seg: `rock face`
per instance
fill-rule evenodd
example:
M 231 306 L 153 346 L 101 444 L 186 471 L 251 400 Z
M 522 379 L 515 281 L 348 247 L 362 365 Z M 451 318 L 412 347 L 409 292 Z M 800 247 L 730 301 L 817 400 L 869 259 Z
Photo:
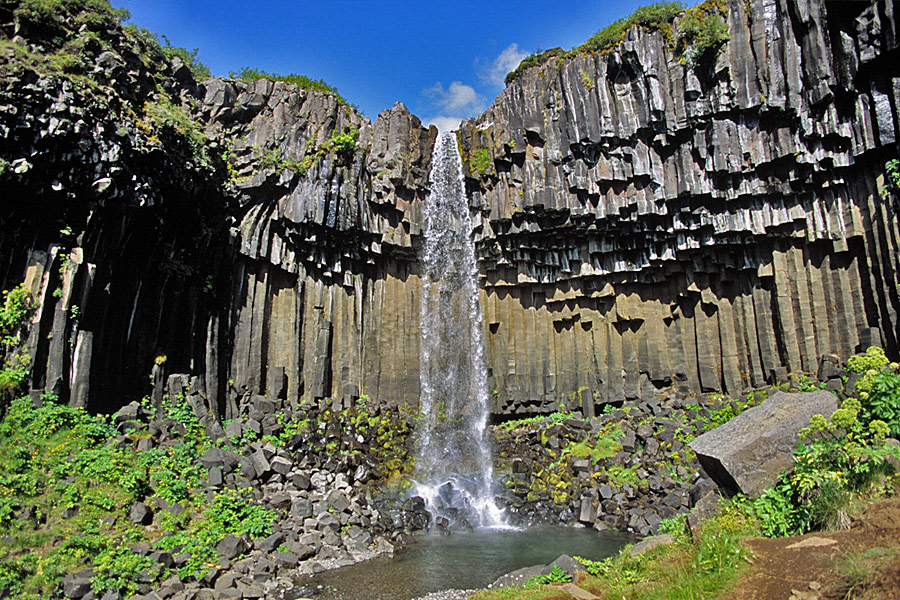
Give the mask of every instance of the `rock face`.
M 486 113 L 463 124 L 459 139 L 466 163 L 482 281 L 492 410 L 498 414 L 551 412 L 564 400 L 592 416 L 598 404 L 687 392 L 739 392 L 799 371 L 814 372 L 823 354 L 844 358 L 873 343 L 898 352 L 897 194 L 885 176 L 885 162 L 896 155 L 900 79 L 892 76 L 898 38 L 893 3 L 840 3 L 811 0 L 732 1 L 727 3 L 730 41 L 714 61 L 689 71 L 672 56 L 662 35 L 630 30 L 624 43 L 602 56 L 588 54 L 531 69 L 505 89 Z M 32 389 L 49 389 L 96 410 L 113 410 L 131 396 L 149 392 L 146 375 L 158 356 L 155 389 L 163 390 L 167 373 L 191 373 L 189 391 L 214 416 L 233 419 L 259 406 L 270 411 L 310 401 L 346 406 L 363 394 L 388 404 L 417 404 L 421 215 L 435 134 L 398 103 L 371 123 L 333 96 L 275 81 L 196 80 L 178 59 L 142 60 L 140 45 L 113 26 L 84 42 L 82 79 L 48 69 L 28 58 L 41 33 L 0 22 L 4 38 L 19 40 L 0 55 L 0 191 L 5 199 L 0 247 L 4 289 L 23 281 L 39 300 L 31 331 Z
M 819 414 L 829 416 L 839 407 L 836 398 L 831 392 L 819 391 L 807 393 L 793 393 L 777 392 L 758 406 L 749 409 L 723 425 L 698 437 L 689 444 L 696 454 L 701 466 L 721 487 L 733 493 L 743 493 L 753 498 L 774 484 L 782 473 L 790 469 L 793 463 L 793 452 L 799 440 L 798 433 L 800 429 L 808 426 L 812 415 Z
M 630 30 L 624 42 L 605 56 L 588 55 L 531 69 L 504 90 L 486 113 L 463 126 L 462 143 L 469 158 L 472 201 L 484 218 L 479 240 L 485 283 L 485 306 L 496 413 L 543 411 L 577 389 L 594 402 L 655 396 L 666 387 L 732 393 L 781 378 L 787 372 L 814 372 L 820 355 L 834 353 L 845 359 L 854 349 L 874 343 L 896 348 L 898 298 L 896 201 L 884 198 L 884 162 L 895 154 L 898 97 L 896 71 L 883 63 L 896 46 L 896 18 L 892 3 L 853 8 L 847 3 L 767 0 L 747 3 L 727 2 L 730 41 L 714 62 L 690 72 L 672 56 L 662 35 Z M 473 166 L 486 153 L 492 159 L 482 171 Z

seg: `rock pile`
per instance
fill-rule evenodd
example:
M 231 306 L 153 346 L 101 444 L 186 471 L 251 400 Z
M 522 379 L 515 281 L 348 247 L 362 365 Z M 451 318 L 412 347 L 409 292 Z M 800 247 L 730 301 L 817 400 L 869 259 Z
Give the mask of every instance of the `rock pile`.
M 818 390 L 821 386 L 841 397 L 844 389 L 852 390 L 856 382 L 829 357 L 820 364 L 821 383 L 806 379 L 797 379 L 778 388 L 760 388 L 735 401 L 719 395 L 704 395 L 696 399 L 630 402 L 598 416 L 582 419 L 580 413 L 555 413 L 547 417 L 508 422 L 495 428 L 498 460 L 505 475 L 506 493 L 504 497 L 507 512 L 515 523 L 569 523 L 602 529 L 611 528 L 630 531 L 645 536 L 657 533 L 661 520 L 687 513 L 704 494 L 716 487 L 699 462 L 689 443 L 705 432 L 715 429 L 743 411 L 760 403 L 772 393 Z M 740 468 L 750 471 L 759 468 L 751 456 L 745 456 Z M 818 392 L 832 399 L 814 412 L 828 412 L 827 407 L 836 407 L 837 403 L 829 392 Z
M 131 552 L 152 558 L 157 566 L 137 585 L 142 598 L 159 600 L 296 597 L 293 583 L 300 574 L 316 573 L 392 552 L 403 540 L 403 530 L 422 529 L 428 525 L 428 515 L 408 502 L 404 507 L 400 493 L 379 495 L 386 468 L 399 468 L 405 459 L 407 422 L 397 409 L 368 413 L 363 407 L 338 413 L 313 407 L 284 410 L 278 423 L 268 414 L 249 415 L 208 430 L 221 436 L 197 460 L 203 472 L 201 487 L 192 493 L 211 502 L 215 495 L 227 489 L 246 490 L 249 500 L 278 514 L 269 534 L 255 539 L 247 534 L 226 536 L 216 544 L 217 562 L 196 578 L 181 579 L 174 574 L 191 560 L 189 552 L 161 551 L 146 542 L 129 545 Z M 114 421 L 120 433 L 112 438 L 110 443 L 144 452 L 179 445 L 191 434 L 190 417 L 171 418 L 178 408 L 166 400 L 167 411 L 158 412 L 148 403 L 131 403 L 118 412 Z M 161 513 L 184 515 L 185 507 L 155 496 L 133 503 L 126 518 L 151 530 L 159 528 Z M 91 591 L 92 568 L 66 577 L 63 590 L 68 599 L 94 598 Z M 396 457 L 386 456 L 384 437 L 396 438 Z M 285 425 L 296 428 L 296 433 L 285 435 Z M 103 597 L 112 600 L 117 596 L 110 593 Z

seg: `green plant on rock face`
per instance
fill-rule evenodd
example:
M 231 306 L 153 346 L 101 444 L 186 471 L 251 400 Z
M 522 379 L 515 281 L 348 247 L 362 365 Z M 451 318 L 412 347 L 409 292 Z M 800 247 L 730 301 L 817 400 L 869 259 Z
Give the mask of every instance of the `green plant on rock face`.
M 335 130 L 329 139 L 313 150 L 311 150 L 312 142 L 312 138 L 310 140 L 306 156 L 298 164 L 297 171 L 303 174 L 307 171 L 320 160 L 332 152 L 339 158 L 344 161 L 349 161 L 355 151 L 359 134 L 359 130 L 353 126 L 349 126 L 340 131 Z
M 848 359 L 847 368 L 851 373 L 865 374 L 872 370 L 879 371 L 890 363 L 881 347 L 873 346 L 867 349 L 864 355 L 859 355 L 853 356 Z
M 254 538 L 271 534 L 271 527 L 277 518 L 277 513 L 259 505 L 251 503 L 250 499 L 240 492 L 233 490 L 225 489 L 215 495 L 212 501 L 203 512 L 203 519 L 192 523 L 188 529 L 163 537 L 157 541 L 156 547 L 162 550 L 169 551 L 180 546 L 182 551 L 190 554 L 190 558 L 185 565 L 178 569 L 179 576 L 183 579 L 192 576 L 201 575 L 216 564 L 217 554 L 215 547 L 225 536 L 248 534 Z
M 507 85 L 521 76 L 527 69 L 544 63 L 554 58 L 564 57 L 567 53 L 561 48 L 558 47 L 547 50 L 539 49 L 521 61 L 514 71 L 507 73 L 504 80 Z
M 817 382 L 813 379 L 802 374 L 797 376 L 796 377 L 797 389 L 801 392 L 812 392 L 824 389 L 825 385 L 826 384 Z
M 900 159 L 891 159 L 885 165 L 885 170 L 891 185 L 896 189 L 900 189 Z M 2 174 L 2 168 L 0 168 L 0 174 Z
M 100 595 L 107 591 L 120 592 L 125 598 L 134 595 L 137 591 L 138 582 L 148 573 L 152 573 L 157 562 L 147 555 L 134 552 L 125 544 L 112 544 L 99 553 L 94 560 L 94 575 L 91 582 L 94 593 Z
M 24 349 L 20 349 L 25 340 L 27 322 L 34 309 L 32 296 L 24 285 L 20 285 L 15 288 L 3 292 L 3 303 L 0 309 L 0 359 L 3 363 L 0 367 L 0 393 L 6 401 L 10 400 L 17 390 L 21 388 L 30 373 L 30 356 Z
M 689 69 L 696 69 L 704 58 L 713 56 L 721 50 L 730 38 L 726 21 L 727 9 L 723 0 L 706 0 L 700 4 L 687 10 L 679 21 L 672 40 L 675 53 Z
M 96 31 L 111 27 L 129 18 L 129 12 L 124 9 L 114 9 L 107 0 L 19 0 L 17 8 L 13 11 L 16 18 L 42 28 L 61 31 L 67 25 L 76 30 L 83 26 Z M 55 38 L 47 36 L 51 41 Z
M 181 105 L 175 104 L 166 91 L 159 87 L 153 100 L 147 101 L 142 108 L 144 116 L 138 123 L 139 128 L 148 135 L 150 140 L 159 143 L 169 140 L 175 143 L 176 148 L 181 149 L 185 159 L 192 163 L 195 167 L 208 171 L 214 170 L 213 161 L 208 149 L 209 139 L 202 125 L 193 119 Z
M 183 394 L 177 394 L 174 399 L 167 394 L 163 396 L 162 407 L 166 415 L 171 419 L 183 425 L 187 432 L 196 436 L 202 431 L 202 427 L 194 411 L 189 402 L 185 399 Z

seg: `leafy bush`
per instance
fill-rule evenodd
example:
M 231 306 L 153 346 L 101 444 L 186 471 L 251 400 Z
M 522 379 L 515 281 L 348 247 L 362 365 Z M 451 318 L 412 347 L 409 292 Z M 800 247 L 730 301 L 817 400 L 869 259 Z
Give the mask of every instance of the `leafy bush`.
M 698 67 L 704 58 L 713 56 L 720 51 L 730 38 L 726 21 L 727 10 L 723 0 L 706 0 L 700 4 L 687 10 L 684 15 L 679 21 L 673 39 L 674 50 L 688 68 L 694 69 Z
M 143 573 L 153 573 L 153 568 L 156 564 L 155 560 L 146 555 L 139 554 L 134 552 L 124 544 L 108 544 L 106 548 L 99 552 L 94 560 L 94 576 L 91 581 L 94 592 L 99 595 L 108 590 L 121 593 L 125 598 L 136 594 L 138 582 L 143 578 Z
M 859 394 L 866 416 L 871 420 L 880 420 L 886 423 L 892 436 L 900 438 L 900 373 L 885 370 L 876 375 L 870 393 L 863 392 Z
M 355 151 L 356 145 L 359 135 L 359 130 L 353 126 L 349 126 L 340 131 L 335 130 L 330 138 L 313 151 L 307 150 L 307 155 L 298 163 L 284 163 L 284 168 L 291 168 L 302 174 L 304 174 L 321 159 L 333 152 L 340 159 L 344 161 L 349 161 Z M 292 165 L 297 165 L 296 168 Z
M 287 75 L 281 75 L 249 67 L 244 67 L 237 71 L 230 71 L 228 76 L 233 79 L 239 79 L 250 82 L 262 79 L 267 79 L 273 81 L 280 81 L 291 84 L 296 85 L 302 89 L 323 92 L 333 96 L 338 100 L 339 104 L 345 105 L 349 105 L 345 99 L 340 95 L 335 87 L 328 85 L 323 79 L 314 80 L 302 75 L 292 73 Z
M 878 419 L 869 419 L 858 399 L 850 397 L 831 416 L 813 415 L 809 427 L 800 430 L 800 437 L 807 442 L 799 444 L 795 452 L 793 471 L 782 475 L 778 482 L 753 502 L 744 501 L 743 505 L 759 522 L 761 531 L 765 536 L 776 537 L 796 534 L 827 525 L 839 525 L 845 520 L 841 513 L 852 495 L 868 490 L 884 475 L 890 472 L 891 468 L 886 461 L 887 456 L 899 454 L 895 448 L 885 445 L 884 440 L 890 431 L 887 423 Z
M 893 159 L 886 162 L 885 169 L 890 183 L 895 189 L 900 188 L 900 159 Z M 0 174 L 2 174 L 2 169 L 0 169 Z
M 0 360 L 2 364 L 0 368 L 0 392 L 5 400 L 9 400 L 12 396 L 24 383 L 30 371 L 30 356 L 19 347 L 24 343 L 27 330 L 27 322 L 34 309 L 32 297 L 29 291 L 22 284 L 15 288 L 3 292 L 3 304 L 0 308 Z
M 217 554 L 215 547 L 225 536 L 248 534 L 255 539 L 271 533 L 271 527 L 277 517 L 276 513 L 259 505 L 251 503 L 249 498 L 234 490 L 226 489 L 216 494 L 212 501 L 203 513 L 203 520 L 193 523 L 188 529 L 160 539 L 156 545 L 160 549 L 168 551 L 180 546 L 183 552 L 190 553 L 191 558 L 178 572 L 182 578 L 205 573 L 208 567 L 215 565 Z

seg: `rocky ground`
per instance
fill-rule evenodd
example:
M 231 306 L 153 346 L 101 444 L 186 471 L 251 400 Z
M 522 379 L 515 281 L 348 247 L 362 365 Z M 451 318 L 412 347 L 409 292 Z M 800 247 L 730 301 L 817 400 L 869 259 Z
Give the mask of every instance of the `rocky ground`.
M 819 600 L 841 598 L 879 599 L 888 600 L 900 598 L 900 498 L 895 498 L 872 505 L 855 518 L 848 530 L 810 533 L 802 536 L 772 539 L 755 539 L 748 542 L 752 552 L 752 562 L 727 596 L 734 599 Z
M 761 402 L 775 391 L 811 391 L 826 388 L 842 394 L 848 374 L 832 362 L 823 361 L 820 381 L 801 376 L 781 385 L 754 390 L 737 399 L 716 395 L 705 395 L 697 398 L 656 400 L 627 403 L 617 408 L 608 404 L 604 414 L 583 420 L 578 413 L 557 413 L 544 417 L 506 422 L 495 428 L 497 459 L 508 492 L 504 497 L 512 522 L 519 524 L 542 522 L 578 523 L 601 530 L 609 528 L 629 531 L 642 536 L 656 534 L 661 521 L 686 513 L 701 496 L 715 487 L 700 466 L 688 443 L 701 434 L 726 422 L 744 410 Z M 850 377 L 847 384 L 851 390 L 856 378 Z
M 206 414 L 182 376 L 169 377 L 159 414 L 150 402 L 128 404 L 114 418 L 117 434 L 107 443 L 140 452 L 169 451 L 197 433 L 196 424 L 205 423 L 202 450 L 191 465 L 201 473 L 191 496 L 212 501 L 231 490 L 244 490 L 249 501 L 276 515 L 266 535 L 229 534 L 216 542 L 217 563 L 196 577 L 174 576 L 192 560 L 188 551 L 161 551 L 157 543 L 172 515 L 181 515 L 186 507 L 153 494 L 131 505 L 127 520 L 148 530 L 147 541 L 128 545 L 133 553 L 152 557 L 160 566 L 135 587 L 139 598 L 186 600 L 190 598 L 297 598 L 314 592 L 297 583 L 299 577 L 393 552 L 407 537 L 433 525 L 420 499 L 404 491 L 403 479 L 412 467 L 410 448 L 417 415 L 400 409 L 367 405 L 366 399 L 343 411 L 312 405 L 286 407 L 261 396 L 255 397 L 244 415 L 223 425 Z M 657 532 L 661 520 L 688 512 L 698 496 L 713 488 L 686 443 L 768 396 L 770 389 L 758 390 L 738 400 L 709 396 L 697 399 L 627 404 L 586 420 L 577 413 L 562 413 L 507 422 L 493 428 L 499 473 L 506 491 L 499 497 L 513 524 L 552 523 L 627 530 L 643 537 Z M 61 586 L 66 598 L 90 598 L 95 572 L 88 561 L 83 570 L 67 574 Z M 821 385 L 803 378 L 781 387 L 804 390 Z M 824 385 L 844 385 L 839 369 Z

